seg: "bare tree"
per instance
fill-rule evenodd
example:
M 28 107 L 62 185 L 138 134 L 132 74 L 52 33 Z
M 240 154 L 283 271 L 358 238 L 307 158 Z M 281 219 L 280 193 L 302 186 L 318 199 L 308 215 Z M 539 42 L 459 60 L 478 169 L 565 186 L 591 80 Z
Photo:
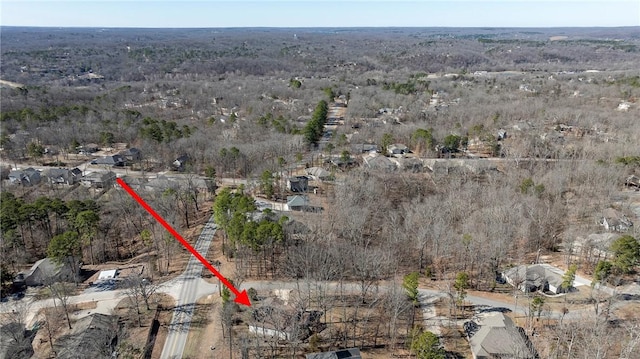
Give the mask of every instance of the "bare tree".
M 135 306 L 136 312 L 138 319 L 138 325 L 142 327 L 140 305 L 144 303 L 147 311 L 151 310 L 150 304 L 150 300 L 159 288 L 159 285 L 152 283 L 150 279 L 137 275 L 129 276 L 123 281 L 124 293 L 129 298 L 131 303 Z
M 69 283 L 61 282 L 53 282 L 51 283 L 45 284 L 53 296 L 54 302 L 54 306 L 56 306 L 56 299 L 62 308 L 64 312 L 69 329 L 72 329 L 72 327 L 69 315 L 69 300 L 72 293 L 72 288 Z

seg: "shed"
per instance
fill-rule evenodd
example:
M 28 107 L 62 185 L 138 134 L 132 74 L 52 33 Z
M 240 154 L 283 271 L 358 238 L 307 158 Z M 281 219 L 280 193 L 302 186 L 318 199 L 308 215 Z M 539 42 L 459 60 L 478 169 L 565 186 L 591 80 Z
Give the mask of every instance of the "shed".
M 105 270 L 101 271 L 98 277 L 98 280 L 102 280 L 113 279 L 117 276 L 118 272 L 118 270 L 117 269 L 113 269 L 111 270 Z

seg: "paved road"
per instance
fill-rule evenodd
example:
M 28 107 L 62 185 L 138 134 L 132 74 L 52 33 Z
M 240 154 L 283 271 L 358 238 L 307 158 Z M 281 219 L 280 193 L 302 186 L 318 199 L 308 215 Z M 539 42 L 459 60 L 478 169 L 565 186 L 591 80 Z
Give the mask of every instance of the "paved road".
M 173 283 L 168 283 L 171 288 L 180 288 L 177 296 L 176 294 L 177 301 L 172 320 L 169 326 L 169 332 L 165 342 L 161 356 L 162 359 L 181 358 L 184 350 L 191 322 L 195 307 L 195 303 L 198 298 L 198 285 L 201 281 L 201 277 L 203 265 L 195 256 L 191 256 L 186 269 L 183 274 L 172 280 Z M 212 216 L 203 229 L 194 247 L 199 253 L 205 256 L 212 242 L 216 229 Z

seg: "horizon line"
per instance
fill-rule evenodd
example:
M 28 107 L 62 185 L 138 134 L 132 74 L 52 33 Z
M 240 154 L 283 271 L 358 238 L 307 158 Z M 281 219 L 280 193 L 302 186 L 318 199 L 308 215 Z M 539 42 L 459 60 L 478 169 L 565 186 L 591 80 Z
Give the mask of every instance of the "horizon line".
M 0 28 L 23 28 L 46 29 L 143 29 L 154 29 L 181 30 L 216 29 L 594 29 L 592 28 L 603 29 L 634 28 L 640 28 L 640 25 L 597 26 L 599 25 L 585 26 L 392 26 L 351 26 L 347 25 L 343 26 L 306 26 L 302 27 L 270 26 L 245 26 L 223 27 L 210 26 L 206 27 L 157 27 L 135 26 L 76 26 L 72 25 L 62 26 L 49 25 L 45 26 L 35 25 L 0 25 Z

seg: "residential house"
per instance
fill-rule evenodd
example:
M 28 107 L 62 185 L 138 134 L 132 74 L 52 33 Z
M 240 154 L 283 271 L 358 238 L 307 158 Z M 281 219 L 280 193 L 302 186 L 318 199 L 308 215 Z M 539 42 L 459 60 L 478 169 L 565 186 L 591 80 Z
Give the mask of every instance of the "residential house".
M 108 172 L 92 172 L 87 174 L 80 179 L 80 183 L 86 187 L 99 188 L 107 188 L 111 186 L 115 183 L 116 179 L 116 173 L 110 171 Z
M 37 286 L 44 285 L 49 281 L 65 281 L 70 282 L 74 281 L 74 271 L 78 271 L 75 275 L 79 274 L 80 264 L 73 265 L 72 258 L 60 264 L 56 263 L 50 258 L 44 258 L 34 263 L 34 265 L 27 271 L 18 273 L 14 281 L 15 285 Z
M 116 357 L 115 353 L 117 345 L 119 328 L 117 316 L 94 313 L 75 322 L 71 331 L 57 340 L 54 345 L 56 348 L 56 358 L 67 359 L 87 358 L 98 359 L 107 359 Z
M 146 190 L 162 192 L 168 189 L 171 189 L 176 191 L 185 190 L 197 190 L 201 193 L 205 193 L 209 190 L 210 184 L 207 179 L 201 178 L 195 176 L 191 177 L 168 177 L 160 175 L 156 178 L 152 179 L 147 182 L 142 182 L 133 180 L 132 183 L 138 183 L 137 186 Z
M 630 220 L 623 214 L 619 212 L 612 208 L 607 208 L 603 213 L 600 223 L 605 229 L 609 231 L 624 232 L 628 230 L 633 226 L 633 222 Z
M 414 157 L 400 158 L 391 157 L 389 160 L 396 165 L 397 168 L 404 171 L 409 171 L 414 173 L 418 173 L 423 171 L 424 167 L 423 162 L 419 159 Z
M 394 156 L 401 157 L 405 154 L 406 154 L 410 152 L 409 148 L 406 145 L 402 144 L 392 144 L 387 147 L 387 151 L 389 155 Z
M 185 154 L 183 154 L 175 159 L 172 163 L 172 169 L 176 171 L 180 171 L 180 172 L 184 171 L 187 164 L 190 160 L 190 159 L 189 155 Z
M 320 322 L 322 315 L 321 311 L 310 310 L 302 311 L 289 305 L 285 305 L 283 301 L 277 298 L 267 298 L 260 306 L 256 306 L 252 313 L 252 320 L 249 326 L 249 332 L 263 336 L 267 336 L 283 340 L 303 340 L 309 337 L 312 333 L 321 331 L 326 326 Z
M 522 265 L 511 268 L 502 273 L 502 277 L 506 280 L 506 282 L 524 292 L 547 291 L 557 294 L 570 290 L 570 288 L 564 289 L 561 286 L 563 279 L 564 272 L 557 268 L 547 264 L 534 264 L 530 265 Z
M 640 177 L 633 175 L 631 175 L 626 179 L 625 184 L 626 186 L 631 187 L 635 187 L 638 189 L 640 189 Z
M 308 191 L 308 178 L 305 176 L 294 176 L 296 177 L 292 177 L 288 178 L 286 185 L 287 189 L 291 191 L 291 192 L 295 192 L 304 193 Z
M 38 184 L 41 180 L 40 172 L 31 167 L 23 170 L 13 170 L 9 172 L 8 176 L 10 184 L 15 184 L 27 186 L 32 186 Z
M 312 168 L 307 168 L 305 171 L 307 175 L 311 176 L 314 180 L 318 181 L 322 181 L 329 180 L 331 176 L 331 173 L 319 167 L 310 167 Z
M 120 155 L 124 157 L 127 162 L 136 162 L 141 160 L 142 158 L 142 154 L 140 150 L 134 147 L 125 150 L 120 153 Z
M 85 144 L 87 145 L 80 146 L 75 149 L 77 149 L 79 154 L 88 156 L 94 153 L 99 151 L 99 146 L 96 144 Z
M 117 166 L 123 166 L 126 164 L 126 160 L 122 155 L 118 154 L 115 155 L 107 156 L 106 156 L 92 160 L 91 163 L 93 165 L 100 165 L 116 167 Z
M 379 146 L 375 144 L 371 144 L 364 143 L 360 144 L 355 144 L 351 146 L 353 153 L 362 153 L 375 152 L 379 152 Z
M 579 254 L 582 258 L 586 258 L 595 262 L 601 259 L 607 259 L 611 254 L 609 249 L 614 241 L 620 238 L 621 234 L 608 232 L 606 233 L 592 233 L 585 237 L 577 237 L 573 245 L 573 252 Z
M 34 352 L 32 344 L 35 333 L 32 331 L 28 331 L 22 320 L 9 320 L 4 324 L 0 324 L 0 358 L 27 359 L 34 357 Z
M 291 211 L 302 211 L 306 210 L 309 206 L 309 201 L 307 196 L 305 195 L 297 195 L 295 196 L 289 196 L 287 197 L 286 210 Z
M 333 351 L 316 353 L 306 354 L 305 359 L 362 359 L 359 348 L 350 348 L 348 349 L 344 349 Z
M 47 179 L 49 183 L 53 184 L 57 184 L 72 185 L 79 182 L 82 172 L 82 171 L 77 168 L 71 170 L 63 168 L 54 169 L 48 169 L 43 172 L 43 174 Z
M 391 172 L 396 170 L 396 166 L 389 158 L 374 152 L 363 155 L 363 163 L 366 168 L 376 171 L 385 172 Z
M 537 354 L 531 343 L 522 329 L 517 327 L 510 318 L 499 312 L 495 312 L 487 315 L 476 322 L 472 321 L 466 322 L 464 326 L 474 359 L 492 359 L 496 358 L 515 359 L 532 359 L 537 358 Z

